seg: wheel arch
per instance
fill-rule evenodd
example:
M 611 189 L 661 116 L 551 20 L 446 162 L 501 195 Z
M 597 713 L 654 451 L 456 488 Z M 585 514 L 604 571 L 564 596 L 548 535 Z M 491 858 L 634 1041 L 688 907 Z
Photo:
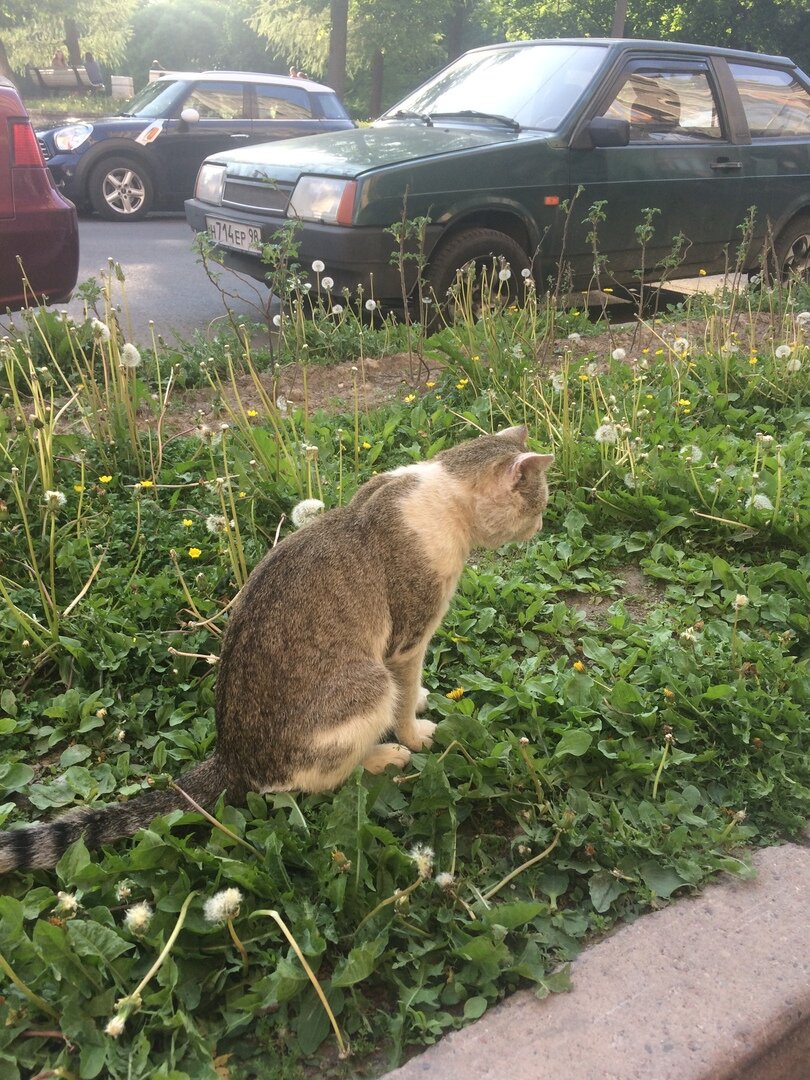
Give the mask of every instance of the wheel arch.
M 536 236 L 536 229 L 518 209 L 502 206 L 483 206 L 461 210 L 447 222 L 437 222 L 444 226 L 428 256 L 428 264 L 444 244 L 459 234 L 471 229 L 486 228 L 503 233 L 522 247 L 531 262 L 539 246 L 539 240 Z

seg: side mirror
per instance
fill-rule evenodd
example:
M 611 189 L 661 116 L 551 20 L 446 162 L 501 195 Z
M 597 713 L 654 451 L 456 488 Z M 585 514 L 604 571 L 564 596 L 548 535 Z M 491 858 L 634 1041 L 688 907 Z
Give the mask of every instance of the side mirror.
M 180 117 L 181 121 L 190 126 L 199 122 L 200 116 L 198 110 L 192 107 L 186 107 L 181 112 Z
M 623 119 L 603 117 L 595 117 L 589 123 L 587 128 L 592 147 L 610 147 L 627 146 L 630 141 L 630 126 L 628 121 Z

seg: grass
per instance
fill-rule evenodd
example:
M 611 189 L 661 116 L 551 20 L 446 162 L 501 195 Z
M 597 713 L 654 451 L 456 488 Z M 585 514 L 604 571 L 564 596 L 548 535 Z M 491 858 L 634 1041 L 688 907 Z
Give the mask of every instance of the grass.
M 525 309 L 460 319 L 425 342 L 416 329 L 407 344 L 446 365 L 427 386 L 417 364 L 399 402 L 366 412 L 359 392 L 344 416 L 278 405 L 271 365 L 303 356 L 334 314 L 291 323 L 274 354 L 255 355 L 238 332 L 209 364 L 196 345 L 182 358 L 156 340 L 135 351 L 119 338 L 110 305 L 79 327 L 31 312 L 26 333 L 1 344 L 5 394 L 0 419 L 0 728 L 4 826 L 164 783 L 210 752 L 214 736 L 212 693 L 221 633 L 237 588 L 303 496 L 339 505 L 373 472 L 421 458 L 474 433 L 525 421 L 537 448 L 552 448 L 557 459 L 545 529 L 533 542 L 473 560 L 427 658 L 432 716 L 440 721 L 433 751 L 417 754 L 405 776 L 357 774 L 333 796 L 250 796 L 246 807 L 217 806 L 213 821 L 190 808 L 158 820 L 132 840 L 90 855 L 79 841 L 50 872 L 12 874 L 0 886 L 0 965 L 8 981 L 0 1005 L 0 1061 L 4 1076 L 168 1078 L 368 1076 L 470 1019 L 522 984 L 543 995 L 567 986 L 567 964 L 590 936 L 697 888 L 719 869 L 747 875 L 747 846 L 774 842 L 803 828 L 810 804 L 807 715 L 810 704 L 810 441 L 810 294 L 798 284 L 786 293 L 722 294 L 675 332 L 659 321 L 637 349 L 627 331 L 589 339 L 580 315 L 550 311 L 534 296 Z M 168 424 L 180 371 L 187 383 L 208 384 L 223 421 L 177 437 Z M 345 312 L 342 350 L 360 360 L 371 355 L 368 326 Z M 255 409 L 234 392 L 247 379 L 254 388 Z

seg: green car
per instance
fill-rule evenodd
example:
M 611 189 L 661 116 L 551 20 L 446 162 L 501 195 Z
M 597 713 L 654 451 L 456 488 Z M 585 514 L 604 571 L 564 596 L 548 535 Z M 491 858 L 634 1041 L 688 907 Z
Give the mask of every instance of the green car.
M 782 275 L 810 273 L 810 79 L 787 58 L 688 44 L 620 39 L 568 39 L 495 44 L 463 55 L 368 127 L 236 150 L 211 156 L 200 166 L 194 198 L 184 204 L 191 227 L 213 236 L 227 264 L 262 280 L 261 250 L 283 223 L 299 221 L 300 264 L 322 263 L 335 291 L 363 289 L 366 296 L 401 304 L 403 289 L 398 262 L 405 268 L 405 292 L 415 290 L 418 260 L 401 260 L 390 226 L 404 219 L 428 219 L 421 244 L 425 280 L 442 299 L 462 265 L 495 266 L 517 296 L 522 276 L 543 284 L 633 286 L 641 275 L 653 282 L 676 259 L 678 277 L 723 271 L 742 257 L 741 269 L 752 272 L 762 265 Z M 651 227 L 642 246 L 639 227 L 647 221 Z

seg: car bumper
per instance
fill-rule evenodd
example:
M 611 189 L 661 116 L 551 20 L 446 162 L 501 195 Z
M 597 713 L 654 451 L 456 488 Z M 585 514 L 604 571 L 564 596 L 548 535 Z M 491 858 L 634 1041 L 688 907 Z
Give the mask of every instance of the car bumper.
M 15 218 L 0 220 L 0 309 L 10 308 L 15 309 L 47 298 L 48 303 L 60 303 L 69 299 L 77 280 L 79 257 L 78 221 L 75 207 L 54 190 L 43 170 L 40 192 L 15 192 L 15 202 L 18 207 Z M 27 202 L 32 209 L 20 208 Z M 16 257 L 21 259 L 22 271 Z
M 322 274 L 334 279 L 334 294 L 341 294 L 347 289 L 353 297 L 361 287 L 364 296 L 395 303 L 402 301 L 402 284 L 399 267 L 391 263 L 398 249 L 394 238 L 381 227 L 350 227 L 303 222 L 294 237 L 299 250 L 296 261 L 308 272 L 314 259 L 324 263 Z M 263 242 L 271 243 L 282 226 L 289 225 L 289 218 L 280 218 L 269 222 L 258 214 L 214 206 L 191 198 L 185 202 L 186 217 L 192 229 L 198 232 L 207 232 L 206 217 L 211 216 L 260 229 Z M 270 269 L 256 254 L 226 247 L 218 246 L 224 265 L 265 282 Z M 410 293 L 416 281 L 417 272 L 415 260 L 409 259 L 404 262 L 406 292 Z M 436 238 L 430 235 L 427 247 L 431 248 Z M 438 233 L 439 229 L 428 230 Z
M 79 168 L 80 156 L 63 154 L 49 159 L 46 163 L 58 190 L 75 204 L 81 207 L 86 201 L 85 185 Z

